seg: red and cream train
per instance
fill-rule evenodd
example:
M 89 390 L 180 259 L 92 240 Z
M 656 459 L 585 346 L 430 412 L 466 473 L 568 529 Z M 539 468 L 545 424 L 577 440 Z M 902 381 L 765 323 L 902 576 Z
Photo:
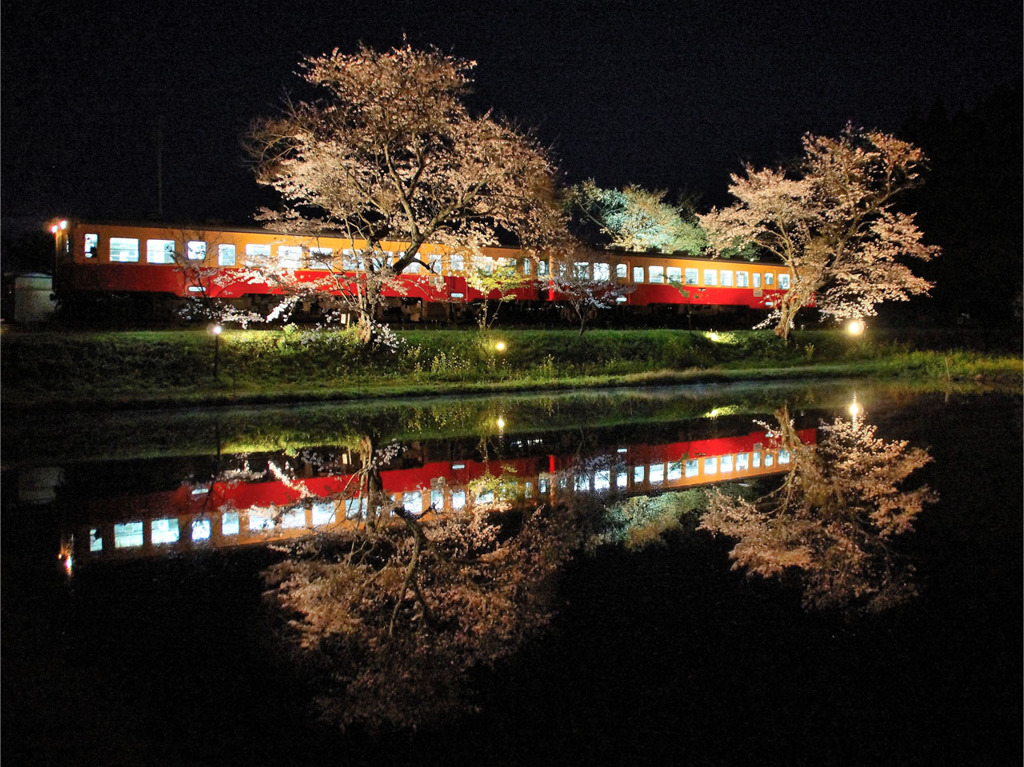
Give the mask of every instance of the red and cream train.
M 248 262 L 272 263 L 290 271 L 298 280 L 319 281 L 328 271 L 358 278 L 359 263 L 354 254 L 363 243 L 342 237 L 316 237 L 234 228 L 62 221 L 53 225 L 56 250 L 55 292 L 65 302 L 76 297 L 127 296 L 167 305 L 197 293 L 233 302 L 238 308 L 269 308 L 280 288 L 240 278 Z M 418 264 L 411 265 L 399 278 L 401 284 L 384 290 L 390 304 L 412 319 L 446 316 L 452 307 L 500 297 L 496 290 L 487 295 L 474 287 L 467 278 L 469 268 L 486 270 L 496 264 L 514 267 L 526 286 L 513 292 L 517 303 L 540 306 L 558 303 L 562 298 L 554 275 L 568 269 L 574 276 L 624 287 L 617 303 L 644 311 L 657 306 L 676 307 L 680 313 L 715 313 L 724 309 L 764 310 L 790 285 L 790 273 L 782 265 L 651 253 L 598 251 L 586 261 L 564 259 L 555 254 L 549 259 L 528 258 L 514 248 L 485 248 L 482 258 L 471 259 L 426 243 L 419 252 L 429 271 Z M 401 253 L 403 244 L 385 242 L 383 252 Z M 186 273 L 204 273 L 204 283 L 198 286 Z

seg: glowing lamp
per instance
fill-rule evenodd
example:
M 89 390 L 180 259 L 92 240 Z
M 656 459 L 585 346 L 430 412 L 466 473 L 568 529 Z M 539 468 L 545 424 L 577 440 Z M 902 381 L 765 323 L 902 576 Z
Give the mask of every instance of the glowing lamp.
M 505 420 L 501 417 L 499 416 L 496 422 L 496 424 L 499 430 L 503 429 L 504 428 L 506 424 Z
M 865 324 L 862 320 L 854 319 L 849 322 L 847 326 L 847 331 L 850 335 L 857 336 L 861 335 L 865 329 Z
M 848 410 L 852 418 L 856 419 L 858 417 L 863 413 L 863 409 L 856 400 L 856 396 L 854 399 L 849 406 Z
M 55 224 L 50 227 L 50 230 L 52 234 L 56 234 L 59 230 L 59 226 Z
M 68 225 L 68 221 L 67 220 L 63 220 L 59 223 L 59 227 L 62 231 L 66 229 Z
M 215 336 L 219 336 L 222 332 L 222 326 L 219 324 L 215 324 L 210 327 L 210 333 Z
M 505 342 L 499 340 L 495 345 L 495 349 L 499 352 L 503 352 L 507 349 Z

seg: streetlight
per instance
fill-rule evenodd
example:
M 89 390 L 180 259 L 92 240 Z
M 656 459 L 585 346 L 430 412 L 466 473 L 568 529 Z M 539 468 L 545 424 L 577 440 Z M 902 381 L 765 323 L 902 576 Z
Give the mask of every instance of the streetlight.
M 210 334 L 215 338 L 214 374 L 214 381 L 218 380 L 219 376 L 219 340 L 223 329 L 220 324 L 215 324 L 209 327 Z

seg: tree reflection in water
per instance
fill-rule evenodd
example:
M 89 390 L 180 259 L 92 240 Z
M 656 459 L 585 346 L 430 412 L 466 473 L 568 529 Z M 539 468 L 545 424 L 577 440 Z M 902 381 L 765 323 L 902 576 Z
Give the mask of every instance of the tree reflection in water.
M 886 441 L 876 436 L 876 428 L 863 420 L 855 408 L 852 420 L 836 419 L 830 424 L 821 423 L 817 445 L 804 445 L 797 438 L 787 407 L 775 412 L 780 426 L 770 434 L 790 455 L 791 465 L 779 488 L 752 501 L 717 489 L 710 492 L 700 528 L 738 540 L 730 553 L 734 568 L 767 578 L 798 572 L 805 608 L 840 609 L 855 613 L 883 611 L 916 595 L 912 566 L 898 555 L 892 544 L 894 537 L 911 530 L 914 521 L 925 505 L 938 499 L 927 485 L 908 490 L 901 487 L 912 473 L 932 460 L 926 449 L 909 448 L 906 441 Z
M 484 504 L 469 502 L 462 508 L 428 509 L 421 515 L 410 513 L 384 493 L 380 470 L 385 457 L 364 439 L 358 492 L 367 502 L 360 525 L 291 546 L 288 558 L 265 571 L 268 599 L 290 617 L 285 631 L 304 664 L 312 663 L 321 692 L 316 703 L 324 720 L 343 727 L 358 724 L 371 730 L 423 727 L 472 708 L 466 684 L 471 673 L 515 652 L 527 637 L 551 619 L 551 577 L 569 555 L 575 527 L 565 516 L 545 507 L 522 513 L 509 513 L 500 491 L 501 478 L 492 478 L 495 502 Z

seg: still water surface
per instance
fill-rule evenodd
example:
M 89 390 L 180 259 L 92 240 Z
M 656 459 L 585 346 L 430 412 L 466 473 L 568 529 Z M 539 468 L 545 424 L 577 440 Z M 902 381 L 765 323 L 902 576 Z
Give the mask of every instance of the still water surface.
M 432 401 L 407 404 L 26 419 L 5 425 L 3 520 L 4 754 L 31 763 L 124 764 L 546 764 L 1003 764 L 1019 762 L 1021 742 L 1021 398 L 1017 395 L 972 392 L 924 394 L 840 383 L 809 388 L 707 388 Z

